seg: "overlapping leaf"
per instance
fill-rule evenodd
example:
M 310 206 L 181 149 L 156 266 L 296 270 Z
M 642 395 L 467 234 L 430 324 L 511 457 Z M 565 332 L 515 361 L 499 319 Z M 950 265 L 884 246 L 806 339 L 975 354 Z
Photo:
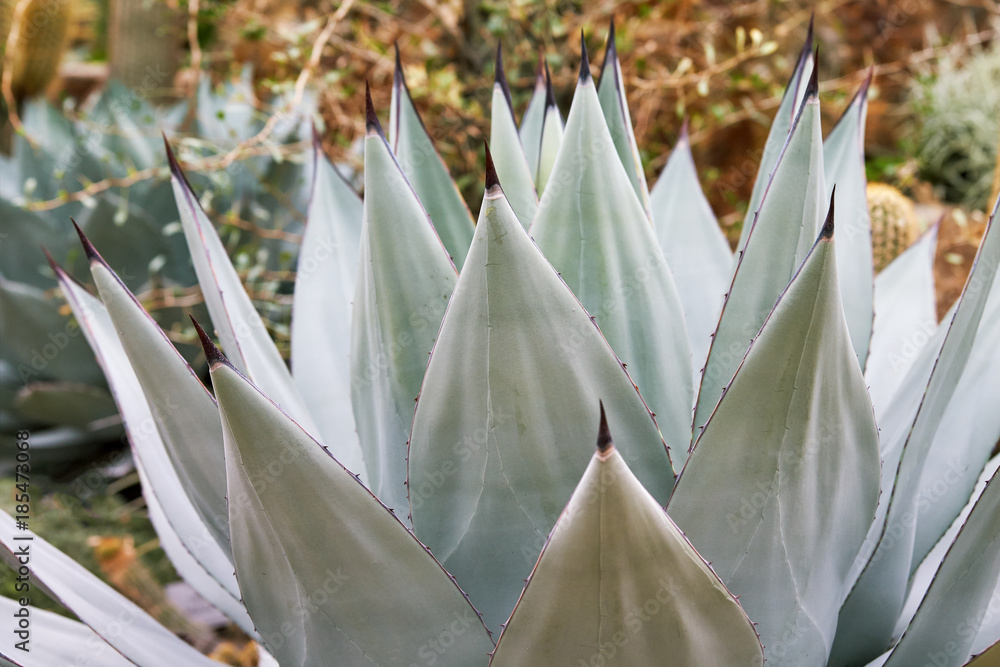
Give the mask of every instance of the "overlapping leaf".
M 473 222 L 471 214 L 415 107 L 404 77 L 398 47 L 392 94 L 388 139 L 400 168 L 424 207 L 445 247 L 458 268 L 462 267 L 473 233 Z
M 532 173 L 537 173 L 545 111 L 547 102 L 547 91 L 544 58 L 540 53 L 534 89 L 527 108 L 524 113 L 518 130 L 518 134 L 530 169 Z
M 314 135 L 314 182 L 307 223 L 298 259 L 291 323 L 291 364 L 293 377 L 311 413 L 316 419 L 323 440 L 341 463 L 367 481 L 367 474 L 351 408 L 349 351 L 351 341 L 352 301 L 355 291 L 362 219 L 362 201 L 323 154 L 318 138 Z
M 561 145 L 564 132 L 564 121 L 557 106 L 552 86 L 551 77 L 547 64 L 545 69 L 546 91 L 546 97 L 537 165 L 535 172 L 535 185 L 539 194 L 543 193 L 549 178 Z
M 697 379 L 705 363 L 712 335 L 716 328 L 731 275 L 733 258 L 727 241 L 701 188 L 691 152 L 686 123 L 663 171 L 650 194 L 654 228 L 658 242 L 677 285 L 684 313 L 692 356 L 693 377 Z
M 429 654 L 449 665 L 477 664 L 493 646 L 490 636 L 465 596 L 439 564 L 386 507 L 299 426 L 234 369 L 204 338 L 224 428 L 230 520 L 236 569 L 245 602 L 266 647 L 282 664 L 370 664 L 401 665 L 423 662 Z M 444 632 L 454 642 L 440 654 Z M 450 630 L 457 623 L 463 632 Z
M 498 643 L 490 666 L 601 664 L 687 666 L 696 664 L 763 665 L 763 651 L 753 626 L 742 608 L 653 497 L 641 485 L 612 443 L 603 414 L 597 450 L 551 534 Z
M 863 378 L 855 356 L 840 303 L 831 210 L 825 228 L 806 261 L 766 321 L 688 459 L 666 509 L 755 621 L 770 665 L 824 665 L 837 627 L 837 610 L 847 591 L 849 571 L 865 538 L 879 497 L 878 434 Z
M 388 506 L 405 516 L 406 496 L 406 448 L 413 416 L 413 404 L 418 395 L 430 352 L 449 298 L 457 281 L 457 273 L 427 216 L 393 156 L 368 97 L 368 131 L 365 141 L 365 192 L 358 278 L 354 297 L 351 351 L 351 398 L 368 477 L 369 487 Z
M 591 448 L 580 444 L 595 440 L 600 398 L 613 415 L 622 455 L 652 495 L 663 503 L 673 484 L 673 474 L 667 452 L 654 422 L 629 377 L 584 309 L 523 231 L 494 177 L 488 177 L 486 193 L 472 247 L 434 348 L 415 413 L 409 456 L 409 499 L 415 533 L 435 554 L 483 612 L 488 627 L 496 628 L 507 619 L 546 538 L 588 464 Z
M 544 254 L 595 320 L 620 359 L 624 362 L 653 413 L 669 446 L 682 449 L 688 440 L 693 388 L 690 352 L 681 304 L 673 279 L 648 219 L 617 156 L 584 55 L 581 73 L 566 127 L 566 133 L 530 232 Z
M 519 138 L 513 106 L 507 81 L 503 69 L 501 48 L 498 44 L 491 104 L 490 144 L 493 148 L 496 171 L 505 186 L 508 199 L 523 227 L 528 228 L 535 216 L 538 206 L 538 196 L 535 189 L 534 181 L 535 171 L 530 167 Z

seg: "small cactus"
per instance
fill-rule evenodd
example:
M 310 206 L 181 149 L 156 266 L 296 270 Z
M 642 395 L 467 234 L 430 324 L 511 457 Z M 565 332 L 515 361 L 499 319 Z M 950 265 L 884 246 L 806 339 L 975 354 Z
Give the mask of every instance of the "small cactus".
M 913 202 L 893 186 L 882 183 L 870 183 L 867 187 L 867 196 L 872 228 L 873 262 L 875 271 L 879 272 L 914 242 L 919 235 L 920 230 Z

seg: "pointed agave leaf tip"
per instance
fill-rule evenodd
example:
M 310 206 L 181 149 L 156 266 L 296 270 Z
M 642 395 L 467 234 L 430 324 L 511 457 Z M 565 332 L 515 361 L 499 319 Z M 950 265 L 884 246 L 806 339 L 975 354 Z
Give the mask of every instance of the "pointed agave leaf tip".
M 502 46 L 498 41 L 497 48 L 495 70 L 495 84 L 500 85 L 512 116 L 514 115 L 514 111 L 511 93 L 504 69 L 502 57 Z
M 198 322 L 193 315 L 189 315 L 198 335 L 210 367 L 220 363 L 226 365 L 230 365 L 228 360 L 221 351 L 214 343 Z
M 814 53 L 813 66 L 807 88 L 805 92 L 805 99 L 816 98 L 818 95 L 818 60 L 819 46 L 817 45 Z
M 106 265 L 103 259 L 74 219 L 70 218 L 73 225 L 79 237 L 88 259 L 91 262 L 98 262 Z
M 494 164 L 489 147 L 488 143 L 484 138 L 486 168 L 485 187 L 488 193 L 493 187 L 501 187 L 498 176 L 496 172 Z
M 834 185 L 832 190 L 829 208 L 827 216 L 819 236 L 820 239 L 832 239 L 834 232 L 834 203 L 835 199 L 836 185 Z
M 51 254 L 46 247 L 42 244 L 41 249 L 54 273 L 58 276 L 62 273 L 62 269 L 55 261 Z
M 375 111 L 371 95 L 369 82 L 366 79 L 366 131 L 369 132 L 375 131 L 381 136 L 385 136 L 381 126 Z
M 544 72 L 546 88 L 546 108 L 556 108 L 557 105 L 548 64 L 546 61 L 544 68 Z
M 317 154 L 322 151 L 322 141 L 314 119 L 311 124 L 313 147 Z
M 597 449 L 600 454 L 605 454 L 613 447 L 613 443 L 606 417 L 603 401 L 600 401 L 600 422 L 597 440 Z
M 586 84 L 591 78 L 588 52 L 587 51 L 583 30 L 581 29 L 580 37 L 581 49 L 581 59 L 579 75 L 579 84 Z
M 161 132 L 163 139 L 170 169 L 173 175 L 179 178 L 187 180 L 179 164 L 165 133 L 166 132 Z
M 611 77 L 613 70 L 608 69 L 614 67 L 617 60 L 615 29 L 614 17 L 612 16 L 610 20 L 610 24 L 604 58 L 601 69 L 598 82 L 598 89 L 605 79 L 605 76 Z
M 538 53 L 538 58 L 536 70 L 536 86 L 539 81 L 544 81 L 544 69 L 547 64 L 545 60 L 544 54 L 541 50 Z
M 678 143 L 689 141 L 689 118 L 686 114 L 683 120 L 682 125 L 678 139 Z

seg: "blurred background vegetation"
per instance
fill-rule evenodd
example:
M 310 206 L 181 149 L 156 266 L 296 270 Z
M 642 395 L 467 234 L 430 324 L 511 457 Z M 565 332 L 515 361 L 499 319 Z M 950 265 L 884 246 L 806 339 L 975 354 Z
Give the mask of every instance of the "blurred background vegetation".
M 331 1 L 327 0 L 0 0 L 0 41 L 3 65 L 0 146 L 0 374 L 0 434 L 31 425 L 53 444 L 37 530 L 207 651 L 224 638 L 215 655 L 232 665 L 255 663 L 232 629 L 205 635 L 213 619 L 177 615 L 161 588 L 175 578 L 149 526 L 109 395 L 79 335 L 33 379 L 15 371 L 33 357 L 38 337 L 69 320 L 50 271 L 37 248 L 44 242 L 61 265 L 86 282 L 87 271 L 68 226 L 69 215 L 80 220 L 102 251 L 192 361 L 200 362 L 186 314 L 204 314 L 173 206 L 159 132 L 166 130 L 278 342 L 287 354 L 291 286 L 308 194 L 310 167 L 308 121 L 317 120 L 325 149 L 347 174 L 359 172 L 365 81 L 384 122 L 387 118 L 397 43 L 414 101 L 469 205 L 476 212 L 482 195 L 482 139 L 488 136 L 494 53 L 501 44 L 516 111 L 523 114 L 542 58 L 550 68 L 562 112 L 569 108 L 580 62 L 579 32 L 583 32 L 594 71 L 598 71 L 612 17 L 633 121 L 649 183 L 655 182 L 686 117 L 704 189 L 730 240 L 737 240 L 766 135 L 814 13 L 824 125 L 828 131 L 869 72 L 874 74 L 866 137 L 868 181 L 883 184 L 872 196 L 908 239 L 942 219 L 936 267 L 940 315 L 960 292 L 1000 181 L 997 169 L 1000 117 L 1000 5 L 994 0 L 676 0 L 664 2 L 585 2 L 578 0 Z M 46 309 L 35 330 L 16 330 L 30 309 Z M 6 570 L 0 577 L 0 592 L 11 595 L 13 580 Z M 10 484 L 0 487 L 0 505 L 10 509 Z M 72 161 L 60 156 L 64 144 L 72 146 Z M 58 447 L 68 442 L 78 448 L 70 456 Z

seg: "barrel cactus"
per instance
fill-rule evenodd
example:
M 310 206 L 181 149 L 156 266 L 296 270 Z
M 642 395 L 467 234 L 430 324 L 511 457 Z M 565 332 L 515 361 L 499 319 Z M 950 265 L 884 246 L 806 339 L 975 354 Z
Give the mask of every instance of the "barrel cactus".
M 873 259 L 875 271 L 880 271 L 914 242 L 921 233 L 913 202 L 892 185 L 877 183 L 868 183 L 867 194 L 872 230 Z
M 531 122 L 518 127 L 498 56 L 484 196 L 475 225 L 436 152 L 398 70 L 386 136 L 368 96 L 363 201 L 316 148 L 313 196 L 298 264 L 290 372 L 273 344 L 177 160 L 170 156 L 173 189 L 215 334 L 198 327 L 213 379 L 210 393 L 82 233 L 100 299 L 53 267 L 111 385 L 127 426 L 152 519 L 180 573 L 262 645 L 262 664 L 309 665 L 862 665 L 963 664 L 1000 638 L 1000 622 L 990 606 L 1000 570 L 1000 484 L 985 484 L 997 467 L 986 463 L 1000 430 L 996 405 L 1000 369 L 991 345 L 1000 331 L 1000 293 L 995 288 L 1000 235 L 991 221 L 965 292 L 940 325 L 934 320 L 927 236 L 873 278 L 862 148 L 867 82 L 823 141 L 811 42 L 802 50 L 763 155 L 750 224 L 736 254 L 731 253 L 701 192 L 685 134 L 650 192 L 643 175 L 612 37 L 598 85 L 585 53 L 566 122 L 543 86 Z M 100 664 L 213 664 L 36 536 L 27 569 L 83 622 L 31 616 L 45 661 L 4 635 L 0 652 L 15 665 L 97 656 Z M 12 556 L 26 534 L 6 515 L 0 539 Z

